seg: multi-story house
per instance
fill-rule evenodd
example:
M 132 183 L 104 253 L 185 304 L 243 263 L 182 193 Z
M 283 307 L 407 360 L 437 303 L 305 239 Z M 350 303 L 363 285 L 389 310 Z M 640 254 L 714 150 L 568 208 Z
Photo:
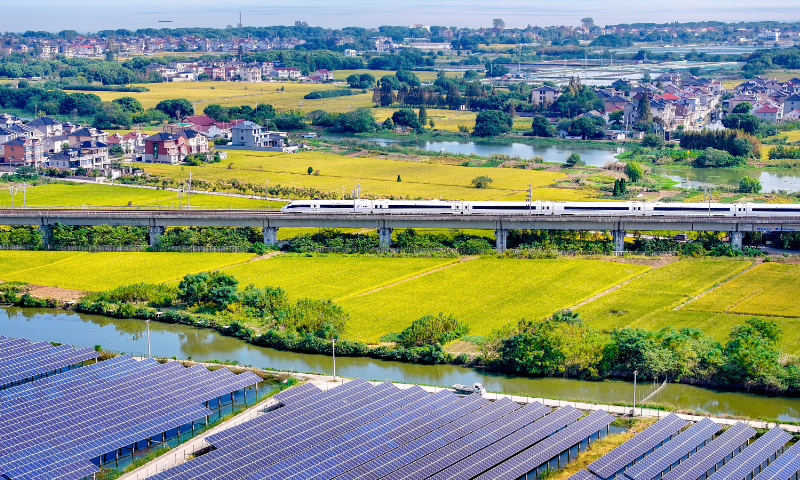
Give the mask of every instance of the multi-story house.
M 39 117 L 28 123 L 27 125 L 34 128 L 40 132 L 41 132 L 44 137 L 58 136 L 62 134 L 62 126 L 61 122 L 46 116 L 42 117 Z
M 105 170 L 110 166 L 110 162 L 108 152 L 108 144 L 95 141 L 86 141 L 67 149 L 49 157 L 49 166 L 63 170 L 74 170 L 78 168 L 83 168 L 87 170 Z
M 145 162 L 178 164 L 184 160 L 189 153 L 189 148 L 186 144 L 187 140 L 184 135 L 161 132 L 145 138 L 145 149 L 143 157 Z
M 38 168 L 44 162 L 44 143 L 40 140 L 36 138 L 18 137 L 3 144 L 3 163 L 9 165 L 14 165 L 18 166 L 25 165 L 33 166 Z
M 537 88 L 533 88 L 531 94 L 531 102 L 535 105 L 542 103 L 551 104 L 560 97 L 561 93 L 560 89 L 545 85 Z
M 108 142 L 107 141 L 108 134 L 93 127 L 85 127 L 74 131 L 68 134 L 70 145 L 80 144 L 87 141 L 94 141 L 104 143 Z

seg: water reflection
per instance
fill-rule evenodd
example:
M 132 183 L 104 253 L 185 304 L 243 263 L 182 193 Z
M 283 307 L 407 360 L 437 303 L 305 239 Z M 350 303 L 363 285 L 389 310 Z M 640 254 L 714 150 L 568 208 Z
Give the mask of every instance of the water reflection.
M 760 181 L 765 192 L 774 192 L 781 190 L 792 192 L 800 191 L 800 169 L 787 169 L 763 171 L 759 171 L 724 168 L 696 168 L 688 167 L 674 168 L 654 167 L 652 172 L 664 175 L 677 182 L 681 188 L 695 188 L 704 186 L 723 185 L 729 185 L 738 186 L 741 179 L 747 176 L 756 178 Z
M 633 383 L 622 381 L 593 382 L 560 378 L 526 378 L 449 365 L 420 365 L 361 358 L 338 357 L 337 373 L 347 377 L 361 377 L 372 380 L 385 380 L 441 386 L 463 383 L 482 382 L 488 390 L 523 396 L 577 399 L 599 403 L 631 402 L 633 394 Z M 80 347 L 92 347 L 98 344 L 109 350 L 140 355 L 147 351 L 146 327 L 144 321 L 117 319 L 57 310 L 8 308 L 0 310 L 0 335 L 27 338 L 32 341 L 56 341 Z M 280 351 L 251 345 L 237 339 L 223 336 L 212 330 L 151 322 L 151 350 L 154 356 L 190 358 L 197 360 L 232 360 L 257 367 L 308 372 L 331 373 L 332 357 Z M 800 398 L 768 397 L 744 393 L 720 391 L 670 383 L 652 401 L 673 404 L 679 408 L 713 413 L 775 418 L 786 421 L 800 421 Z M 639 400 L 653 391 L 656 386 L 641 382 L 637 390 Z

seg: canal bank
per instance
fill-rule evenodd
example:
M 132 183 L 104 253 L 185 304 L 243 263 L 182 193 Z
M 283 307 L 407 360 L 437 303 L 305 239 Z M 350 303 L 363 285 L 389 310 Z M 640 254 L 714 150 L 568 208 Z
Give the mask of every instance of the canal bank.
M 457 383 L 468 384 L 481 381 L 489 391 L 525 397 L 577 400 L 601 405 L 630 404 L 633 398 L 633 383 L 619 380 L 591 381 L 562 378 L 534 378 L 513 376 L 453 365 L 424 365 L 372 359 L 367 357 L 337 357 L 336 372 L 344 377 L 446 387 Z M 56 341 L 82 347 L 99 345 L 108 350 L 143 355 L 148 351 L 146 324 L 140 320 L 118 319 L 59 310 L 9 308 L 0 310 L 0 334 L 15 337 L 25 337 L 33 341 Z M 297 353 L 255 346 L 233 337 L 224 336 L 213 330 L 181 325 L 150 322 L 150 346 L 152 355 L 157 357 L 228 361 L 273 370 L 329 374 L 333 369 L 332 357 L 323 355 Z M 800 422 L 800 399 L 768 396 L 704 388 L 680 384 L 668 384 L 649 401 L 680 411 L 692 411 L 710 414 L 776 420 L 780 422 Z M 647 397 L 658 385 L 639 383 L 637 393 L 637 402 Z

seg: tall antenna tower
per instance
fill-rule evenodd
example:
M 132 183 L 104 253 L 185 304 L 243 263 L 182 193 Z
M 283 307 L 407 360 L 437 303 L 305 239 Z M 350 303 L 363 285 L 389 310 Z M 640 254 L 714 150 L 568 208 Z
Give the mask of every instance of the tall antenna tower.
M 239 15 L 239 22 L 237 26 L 237 28 L 243 28 L 242 19 L 242 14 L 240 10 Z

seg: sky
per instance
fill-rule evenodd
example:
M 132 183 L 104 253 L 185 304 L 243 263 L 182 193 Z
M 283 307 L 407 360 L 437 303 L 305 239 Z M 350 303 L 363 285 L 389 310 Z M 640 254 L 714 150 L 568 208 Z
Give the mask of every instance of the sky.
M 490 26 L 493 18 L 502 18 L 508 27 L 567 25 L 578 26 L 582 17 L 591 16 L 597 25 L 639 22 L 657 22 L 718 20 L 727 22 L 768 20 L 787 21 L 800 21 L 800 3 L 796 0 L 705 0 L 604 0 L 541 1 L 499 0 L 399 0 L 392 2 L 380 0 L 283 0 L 276 2 L 233 0 L 138 0 L 121 2 L 117 0 L 36 0 L 24 2 L 5 2 L 0 9 L 0 31 L 22 32 L 28 30 L 58 31 L 68 29 L 84 32 L 124 28 L 128 29 L 174 27 L 223 27 L 237 24 L 240 10 L 245 26 L 292 25 L 296 20 L 307 21 L 310 25 L 331 28 L 351 26 L 371 28 L 386 25 L 424 24 L 476 28 Z M 172 23 L 159 23 L 159 20 L 172 20 Z

